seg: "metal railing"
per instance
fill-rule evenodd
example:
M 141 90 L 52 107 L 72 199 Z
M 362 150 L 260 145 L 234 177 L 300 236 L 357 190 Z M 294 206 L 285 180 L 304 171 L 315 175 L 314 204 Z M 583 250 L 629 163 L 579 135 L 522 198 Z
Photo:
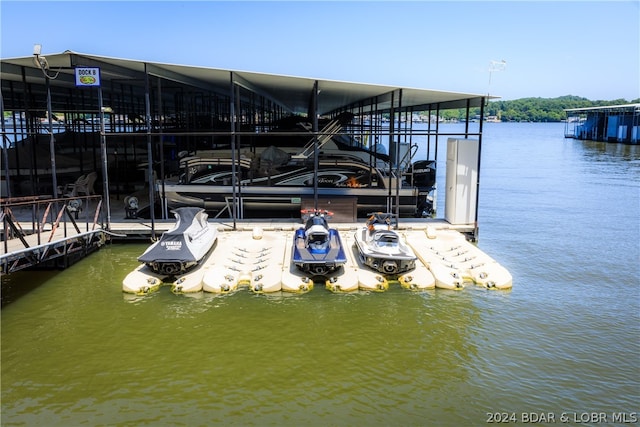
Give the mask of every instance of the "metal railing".
M 9 251 L 8 244 L 11 240 L 20 239 L 26 249 L 34 244 L 27 241 L 27 236 L 37 235 L 35 242 L 39 245 L 51 242 L 59 228 L 64 230 L 64 236 L 93 231 L 103 228 L 105 214 L 103 207 L 102 196 L 93 196 L 75 196 L 71 198 L 53 198 L 46 196 L 36 196 L 0 199 L 0 216 L 3 224 L 1 239 L 4 246 L 4 254 Z M 81 213 L 84 218 L 84 225 L 80 220 Z

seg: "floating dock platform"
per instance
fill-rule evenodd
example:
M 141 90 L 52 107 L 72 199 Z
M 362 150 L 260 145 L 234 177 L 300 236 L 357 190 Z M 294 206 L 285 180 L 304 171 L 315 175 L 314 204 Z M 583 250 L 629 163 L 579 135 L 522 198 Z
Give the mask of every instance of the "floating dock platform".
M 385 292 L 392 283 L 407 289 L 417 291 L 437 288 L 461 291 L 466 285 L 473 284 L 489 289 L 511 289 L 512 277 L 505 268 L 466 239 L 464 234 L 444 221 L 433 220 L 401 223 L 396 231 L 412 247 L 418 258 L 415 269 L 400 275 L 384 275 L 367 267 L 361 262 L 354 244 L 354 234 L 362 225 L 353 223 L 330 224 L 339 232 L 344 243 L 348 261 L 343 267 L 325 276 L 310 276 L 297 268 L 290 260 L 294 233 L 302 224 L 275 220 L 270 222 L 245 222 L 233 229 L 227 223 L 209 223 L 218 228 L 218 239 L 212 251 L 198 267 L 180 276 L 163 278 L 153 274 L 140 265 L 123 279 L 123 291 L 128 294 L 145 295 L 156 290 L 163 285 L 169 285 L 175 294 L 190 294 L 204 292 L 219 294 L 227 294 L 243 289 L 259 294 L 276 292 L 305 293 L 313 289 L 314 284 L 323 283 L 326 289 L 333 292 L 347 292 L 360 291 Z M 132 224 L 114 223 L 112 229 L 115 235 L 127 235 L 142 236 L 145 229 L 133 228 Z M 155 227 L 155 232 L 172 227 L 171 223 L 162 223 L 162 227 Z
M 475 224 L 454 225 L 443 219 L 404 219 L 400 221 L 395 231 L 414 251 L 418 259 L 414 269 L 401 275 L 384 275 L 364 265 L 354 244 L 354 235 L 363 225 L 358 222 L 331 222 L 331 227 L 339 231 L 348 260 L 343 267 L 325 276 L 310 276 L 297 268 L 292 262 L 293 235 L 303 225 L 295 219 L 249 220 L 209 220 L 209 225 L 218 229 L 218 239 L 213 249 L 198 267 L 178 277 L 164 277 L 154 274 L 141 263 L 123 279 L 123 291 L 128 294 L 145 295 L 169 284 L 175 294 L 194 294 L 199 292 L 228 293 L 244 288 L 256 293 L 286 292 L 303 293 L 310 291 L 316 284 L 323 283 L 326 289 L 333 292 L 369 291 L 384 292 L 392 283 L 411 290 L 441 289 L 460 290 L 471 283 L 490 289 L 509 289 L 512 285 L 512 278 L 508 271 L 468 239 L 475 235 Z M 42 220 L 25 221 L 18 209 L 5 206 L 3 220 L 5 224 L 0 263 L 2 275 L 28 268 L 64 268 L 97 250 L 107 242 L 150 242 L 175 226 L 175 220 L 116 219 L 110 221 L 108 229 L 102 227 L 98 217 L 101 203 L 98 196 L 91 204 L 88 198 L 85 207 L 96 206 L 80 212 L 71 211 L 68 200 L 44 200 Z M 56 202 L 64 204 L 53 220 L 49 218 Z

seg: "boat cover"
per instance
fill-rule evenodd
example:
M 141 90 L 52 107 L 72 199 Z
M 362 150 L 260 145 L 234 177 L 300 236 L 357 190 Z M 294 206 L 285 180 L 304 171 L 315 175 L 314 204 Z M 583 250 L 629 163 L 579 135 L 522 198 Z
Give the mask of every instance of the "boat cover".
M 207 245 L 193 245 L 192 242 L 207 233 L 208 229 L 207 220 L 208 216 L 202 208 L 186 207 L 181 207 L 171 211 L 177 217 L 177 222 L 174 228 L 165 232 L 157 243 L 153 245 L 137 259 L 141 262 L 146 263 L 171 261 L 185 263 L 198 261 L 208 250 L 213 242 Z
M 280 166 L 284 164 L 288 161 L 290 157 L 288 153 L 283 150 L 278 148 L 274 146 L 270 146 L 264 150 L 260 156 L 261 167 L 262 166 L 268 165 L 272 167 L 276 167 Z

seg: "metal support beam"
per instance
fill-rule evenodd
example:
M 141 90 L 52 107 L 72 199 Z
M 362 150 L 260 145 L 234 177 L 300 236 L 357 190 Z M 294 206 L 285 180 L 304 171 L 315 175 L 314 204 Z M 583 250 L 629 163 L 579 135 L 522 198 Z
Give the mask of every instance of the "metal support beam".
M 0 117 L 2 117 L 1 127 L 2 135 L 1 148 L 3 156 L 0 169 L 4 170 L 4 176 L 7 194 L 0 194 L 0 198 L 3 197 L 11 198 L 11 181 L 9 169 L 9 159 L 8 154 L 10 143 L 9 139 L 6 135 L 6 130 L 4 118 L 4 99 L 1 89 L 0 91 Z
M 234 73 L 230 72 L 229 88 L 230 102 L 230 116 L 231 138 L 232 168 L 232 194 L 233 198 L 232 205 L 232 209 L 233 229 L 236 230 L 237 199 L 236 184 L 237 173 L 236 156 L 236 115 L 235 111 L 236 105 L 236 95 L 234 79 Z
M 402 176 L 401 167 L 400 148 L 401 144 L 400 141 L 400 137 L 398 137 L 398 141 L 395 145 L 396 172 L 395 191 L 396 189 L 395 205 L 396 215 L 398 219 L 400 216 L 400 191 Z M 402 121 L 401 121 L 402 101 L 402 97 L 403 93 L 402 89 L 398 89 L 398 112 L 399 110 L 398 119 L 398 128 L 399 132 Z
M 479 235 L 479 228 L 478 215 L 479 209 L 480 187 L 481 165 L 482 143 L 482 139 L 484 116 L 485 100 L 482 101 L 480 107 L 480 117 L 478 137 L 478 159 L 477 164 L 476 203 L 475 210 L 474 233 L 474 241 L 478 241 Z M 467 111 L 470 109 L 468 100 Z
M 318 82 L 317 79 L 314 83 L 313 90 L 311 96 L 311 105 L 310 112 L 312 115 L 312 129 L 314 141 L 314 206 L 314 210 L 318 210 L 318 171 L 319 167 L 318 150 L 318 116 L 317 112 L 318 96 Z
M 146 138 L 147 142 L 148 179 L 149 191 L 149 207 L 152 231 L 151 232 L 152 240 L 156 240 L 155 231 L 155 198 L 154 189 L 155 183 L 153 171 L 153 156 L 151 126 L 152 126 L 151 119 L 150 92 L 150 86 L 149 75 L 146 70 L 147 64 L 145 63 L 145 111 Z
M 100 111 L 99 115 L 100 119 L 100 143 L 103 179 L 103 193 L 107 218 L 106 223 L 106 229 L 109 230 L 111 221 L 110 200 L 109 189 L 108 166 L 105 127 L 105 118 L 103 108 L 103 104 L 102 87 L 98 87 L 98 102 Z
M 57 176 L 55 154 L 55 138 L 53 132 L 53 117 L 51 100 L 50 79 L 47 74 L 45 76 L 46 81 L 47 101 L 48 122 L 49 140 L 50 155 L 51 167 L 52 181 L 53 191 L 53 197 L 58 199 L 57 182 Z

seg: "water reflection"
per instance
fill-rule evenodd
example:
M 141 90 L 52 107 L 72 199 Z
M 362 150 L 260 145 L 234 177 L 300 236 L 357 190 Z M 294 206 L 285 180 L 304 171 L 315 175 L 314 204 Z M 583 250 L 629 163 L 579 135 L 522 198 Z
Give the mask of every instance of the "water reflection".
M 1 307 L 14 302 L 46 283 L 58 273 L 57 271 L 20 271 L 7 275 L 0 275 L 1 290 L 0 293 L 0 305 Z

